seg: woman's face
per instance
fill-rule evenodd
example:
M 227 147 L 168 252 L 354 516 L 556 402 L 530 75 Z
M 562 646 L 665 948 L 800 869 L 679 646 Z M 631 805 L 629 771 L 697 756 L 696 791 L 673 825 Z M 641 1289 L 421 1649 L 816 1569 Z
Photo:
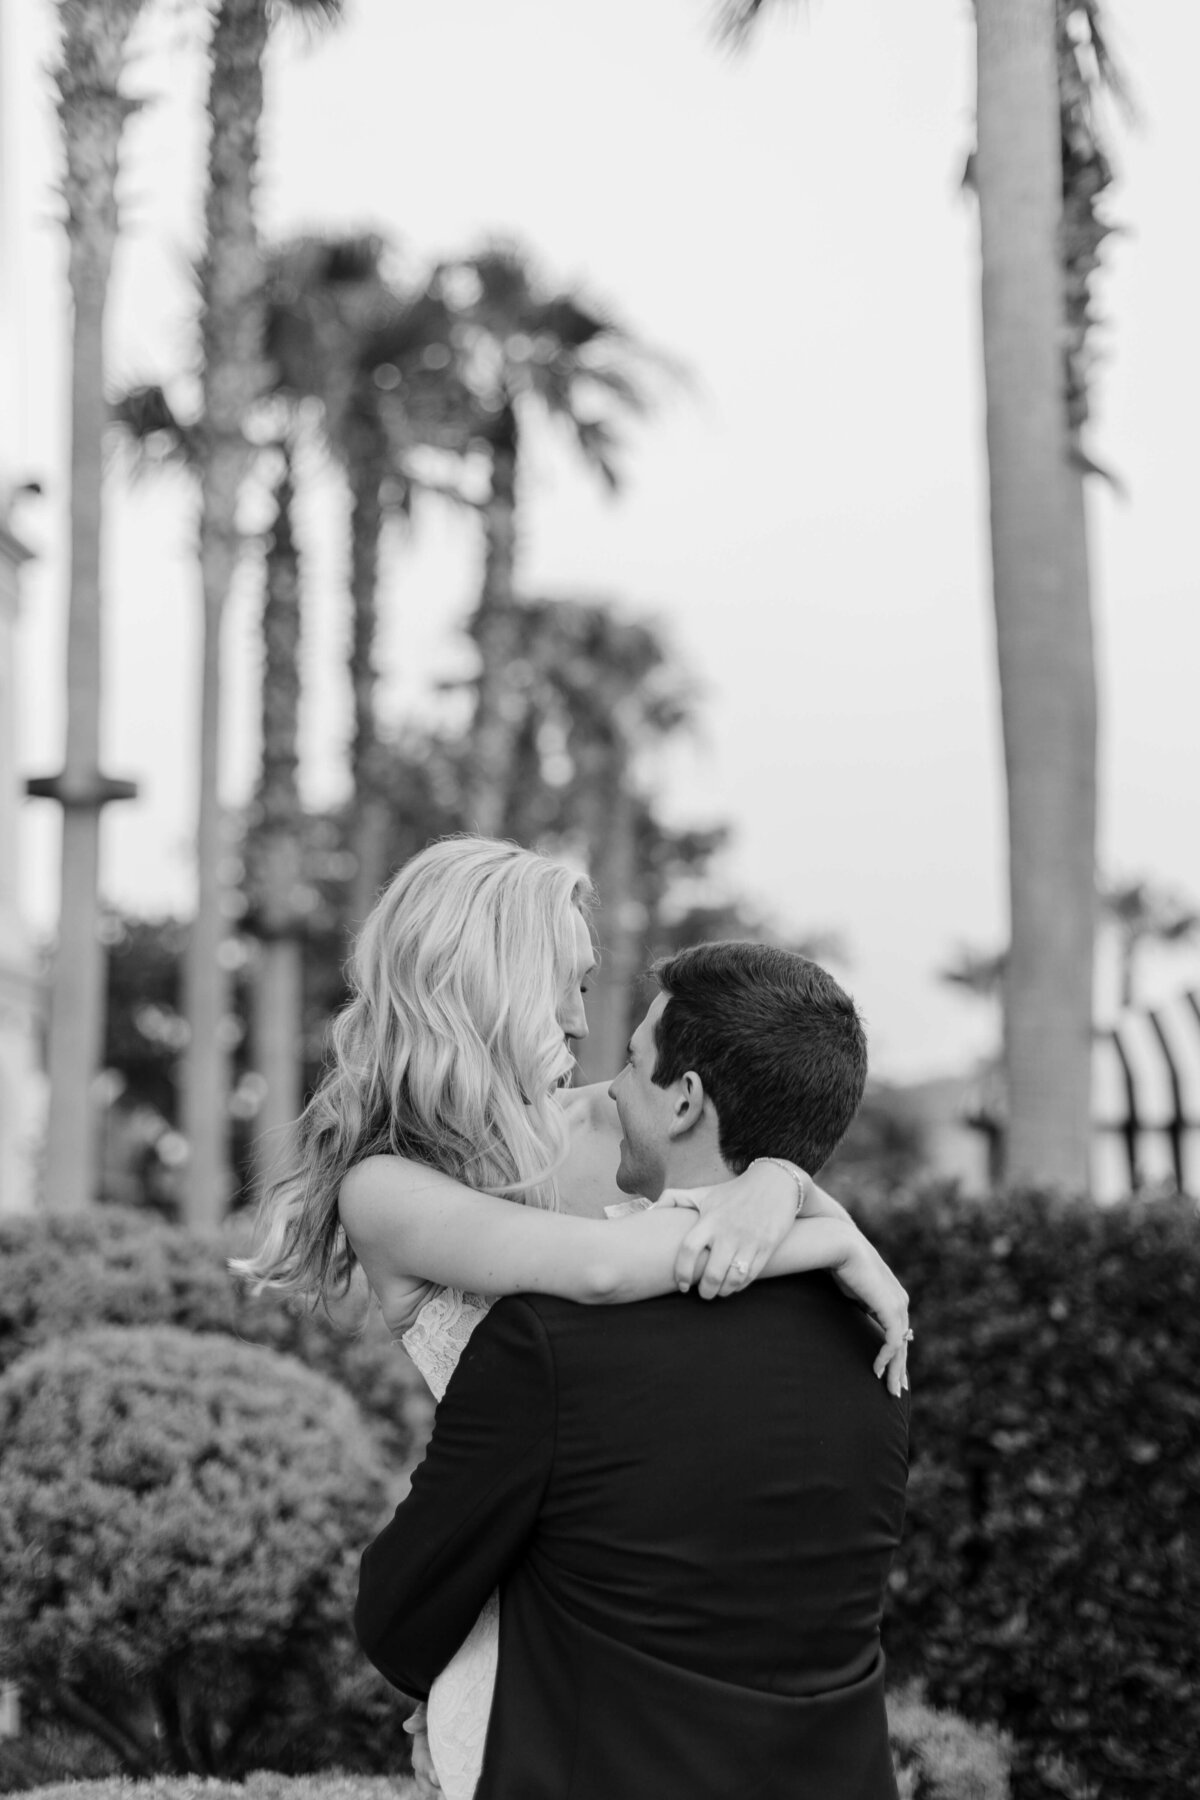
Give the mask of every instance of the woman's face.
M 588 991 L 589 978 L 597 966 L 597 962 L 588 925 L 580 912 L 573 911 L 574 942 L 565 984 L 560 999 L 557 1016 L 558 1022 L 568 1043 L 581 1041 L 589 1034 L 583 997 Z

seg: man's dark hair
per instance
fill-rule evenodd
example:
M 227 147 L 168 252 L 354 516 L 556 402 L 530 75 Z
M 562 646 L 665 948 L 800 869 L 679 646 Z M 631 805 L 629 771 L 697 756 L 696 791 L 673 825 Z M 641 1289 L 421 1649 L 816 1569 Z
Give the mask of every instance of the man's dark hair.
M 826 1162 L 848 1128 L 861 1101 L 867 1073 L 867 1040 L 854 1002 L 822 967 L 797 953 L 750 942 L 728 941 L 695 945 L 657 963 L 652 971 L 669 999 L 657 1022 L 654 1084 L 665 1088 L 690 1070 L 698 1075 L 719 1119 L 719 1147 L 723 1160 L 738 1174 L 759 1154 L 785 1157 L 813 1174 Z

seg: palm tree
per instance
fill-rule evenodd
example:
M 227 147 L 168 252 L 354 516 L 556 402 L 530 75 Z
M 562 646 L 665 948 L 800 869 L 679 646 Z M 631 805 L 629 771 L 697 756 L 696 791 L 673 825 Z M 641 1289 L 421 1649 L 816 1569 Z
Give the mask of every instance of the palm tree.
M 1105 65 L 1097 0 L 976 0 L 978 147 L 972 163 L 981 223 L 983 337 L 994 603 L 1007 783 L 1011 949 L 1005 972 L 1005 1076 L 1008 1096 L 1007 1177 L 1081 1186 L 1086 1182 L 1090 1133 L 1091 1025 L 1094 925 L 1096 692 L 1078 406 L 1069 412 L 1064 392 L 1083 375 L 1088 281 L 1098 245 L 1063 230 L 1084 215 L 1064 203 L 1064 184 L 1075 174 L 1077 198 L 1088 185 L 1063 150 L 1079 128 L 1079 40 Z M 769 0 L 730 0 L 722 17 L 735 37 L 748 31 Z
M 285 1130 L 298 1116 L 301 1103 L 303 1051 L 303 944 L 308 920 L 303 907 L 302 816 L 297 778 L 301 623 L 300 559 L 293 530 L 295 437 L 301 426 L 286 397 L 276 396 L 275 406 L 279 435 L 272 451 L 278 462 L 273 485 L 273 522 L 265 538 L 261 694 L 262 766 L 245 833 L 244 850 L 249 907 L 245 926 L 261 943 L 252 994 L 251 1043 L 254 1067 L 265 1083 L 265 1097 L 255 1123 L 262 1165 L 276 1160 Z M 195 478 L 197 457 L 196 428 L 182 423 L 161 387 L 147 384 L 123 392 L 109 409 L 115 434 L 129 457 L 134 476 L 175 467 Z
M 469 444 L 468 396 L 458 376 L 449 339 L 451 314 L 431 291 L 400 292 L 386 277 L 387 245 L 375 234 L 334 238 L 304 237 L 274 255 L 268 285 L 267 347 L 282 393 L 315 398 L 323 407 L 325 438 L 343 466 L 350 495 L 351 684 L 354 704 L 350 762 L 354 796 L 351 844 L 356 863 L 351 919 L 359 922 L 368 912 L 386 871 L 387 811 L 384 756 L 377 715 L 377 646 L 381 557 L 386 519 L 410 523 L 417 495 L 434 489 L 454 499 L 462 496 L 419 473 L 416 455 L 430 445 L 464 454 Z
M 57 798 L 63 806 L 61 909 L 50 1008 L 49 1043 L 50 1102 L 47 1141 L 46 1202 L 53 1209 L 71 1213 L 91 1203 L 95 1183 L 95 1121 L 91 1090 L 103 1049 L 104 966 L 98 930 L 98 868 L 100 812 L 107 800 L 132 795 L 131 784 L 105 781 L 99 766 L 101 683 L 101 565 L 105 312 L 119 224 L 116 184 L 123 127 L 137 103 L 119 91 L 132 34 L 146 0 L 60 0 L 61 56 L 55 74 L 65 157 L 64 191 L 69 251 L 68 276 L 73 309 L 71 398 L 70 549 L 67 654 L 67 725 L 63 775 L 29 784 L 31 793 Z
M 238 501 L 255 452 L 246 430 L 246 418 L 265 390 L 263 262 L 254 211 L 263 106 L 263 66 L 272 18 L 281 10 L 310 21 L 333 20 L 341 11 L 340 0 L 289 0 L 277 7 L 269 0 L 219 0 L 211 36 L 208 102 L 210 125 L 204 247 L 200 269 L 202 363 L 200 420 L 196 428 L 200 494 L 198 551 L 203 604 L 203 634 L 196 853 L 198 898 L 184 968 L 185 1013 L 191 1030 L 184 1063 L 183 1124 L 190 1151 L 183 1210 L 188 1224 L 209 1229 L 219 1223 L 229 1201 L 227 1074 L 222 1024 L 227 1008 L 228 975 L 222 964 L 224 847 L 218 776 L 220 737 L 220 633 L 239 557 Z
M 386 509 L 406 510 L 423 482 L 405 461 L 413 442 L 445 440 L 447 379 L 436 356 L 432 372 L 420 367 L 420 352 L 437 333 L 436 308 L 401 297 L 383 277 L 384 246 L 375 238 L 311 239 L 285 245 L 266 258 L 262 320 L 267 381 L 253 435 L 275 442 L 274 524 L 267 538 L 263 619 L 263 768 L 246 835 L 251 927 L 261 941 L 252 1028 L 255 1067 L 267 1087 L 257 1126 L 263 1160 L 273 1160 L 286 1125 L 297 1116 L 302 1085 L 301 954 L 306 928 L 299 834 L 301 811 L 296 772 L 300 623 L 299 559 L 291 522 L 294 493 L 293 452 L 297 441 L 330 443 L 346 467 L 351 496 L 352 680 L 356 698 L 352 759 L 355 799 L 351 836 L 361 886 L 364 869 L 370 886 L 352 914 L 360 918 L 380 878 L 386 854 L 388 807 L 374 707 L 372 664 L 380 533 Z M 123 394 L 112 408 L 113 419 L 139 470 L 177 465 L 197 471 L 201 429 L 181 422 L 160 386 L 142 386 Z M 322 432 L 312 433 L 312 401 L 320 402 Z M 402 399 L 390 379 L 397 360 L 403 369 Z
M 1192 940 L 1200 929 L 1200 911 L 1181 896 L 1144 878 L 1134 878 L 1102 885 L 1100 889 L 1101 908 L 1116 929 L 1120 950 L 1120 1004 L 1123 1010 L 1131 1008 L 1136 1000 L 1136 968 L 1142 946 L 1147 943 L 1182 944 Z
M 276 448 L 279 464 L 273 492 L 274 514 L 266 545 L 262 619 L 263 667 L 261 690 L 262 742 L 261 772 L 246 841 L 247 884 L 252 904 L 248 923 L 260 942 L 252 999 L 251 1050 L 254 1067 L 264 1083 L 264 1100 L 255 1121 L 261 1171 L 265 1173 L 285 1149 L 286 1135 L 301 1111 L 303 1096 L 303 952 L 306 917 L 303 908 L 302 823 L 298 776 L 298 723 L 300 691 L 301 604 L 300 561 L 293 529 L 294 482 L 292 442 L 285 432 Z
M 593 601 L 543 599 L 515 604 L 511 615 L 513 653 L 523 677 L 511 690 L 512 700 L 524 709 L 513 740 L 513 773 L 500 828 L 525 842 L 542 837 L 575 838 L 600 893 L 601 970 L 589 1009 L 591 1031 L 581 1052 L 581 1066 L 591 1079 L 613 1074 L 624 1055 L 632 990 L 639 974 L 646 916 L 638 851 L 639 832 L 646 804 L 637 766 L 646 753 L 692 722 L 693 693 L 658 632 L 646 621 L 624 618 L 610 605 Z
M 647 376 L 668 366 L 635 339 L 628 330 L 577 293 L 544 288 L 522 250 L 501 243 L 440 266 L 430 290 L 456 315 L 450 337 L 476 405 L 475 437 L 487 457 L 488 489 L 484 504 L 484 567 L 480 596 L 470 628 L 479 656 L 465 812 L 471 827 L 486 833 L 499 829 L 509 788 L 515 729 L 523 708 L 512 682 L 517 630 L 514 608 L 518 538 L 518 496 L 521 443 L 529 412 L 539 410 L 563 423 L 587 464 L 613 492 L 620 486 L 615 462 L 620 421 L 644 415 L 648 408 Z

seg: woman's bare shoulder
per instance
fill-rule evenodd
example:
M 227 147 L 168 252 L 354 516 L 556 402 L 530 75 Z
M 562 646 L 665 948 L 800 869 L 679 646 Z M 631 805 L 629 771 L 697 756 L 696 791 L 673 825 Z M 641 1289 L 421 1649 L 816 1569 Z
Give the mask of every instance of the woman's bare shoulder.
M 408 1272 L 408 1248 L 417 1208 L 424 1208 L 430 1187 L 450 1179 L 418 1161 L 394 1155 L 375 1155 L 358 1161 L 344 1176 L 338 1196 L 339 1218 L 393 1336 L 399 1336 L 412 1322 L 433 1285 Z
M 359 1234 L 370 1235 L 390 1218 L 394 1220 L 396 1206 L 446 1184 L 455 1185 L 448 1176 L 417 1160 L 393 1154 L 367 1156 L 353 1165 L 344 1176 L 339 1190 L 338 1203 L 341 1222 L 353 1237 Z

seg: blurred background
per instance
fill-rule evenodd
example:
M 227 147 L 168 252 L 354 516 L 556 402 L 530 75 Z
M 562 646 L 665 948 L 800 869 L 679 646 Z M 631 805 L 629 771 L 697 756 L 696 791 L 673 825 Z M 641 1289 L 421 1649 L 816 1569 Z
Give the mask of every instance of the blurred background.
M 9 0 L 4 19 L 4 401 L 0 430 L 12 533 L 31 554 L 7 644 L 16 778 L 43 778 L 9 834 L 41 1040 L 49 1031 L 65 808 L 43 783 L 62 768 L 70 712 L 96 769 L 137 791 L 76 825 L 93 832 L 109 1013 L 86 1076 L 112 1189 L 123 1157 L 171 1194 L 190 1155 L 217 1213 L 245 1192 L 244 1146 L 286 1117 L 316 1067 L 350 927 L 387 871 L 432 833 L 466 826 L 506 831 L 586 863 L 599 880 L 606 965 L 586 1074 L 611 1073 L 633 977 L 654 950 L 705 933 L 773 935 L 830 959 L 865 1011 L 877 1081 L 932 1163 L 981 1182 L 1006 1098 L 990 1074 L 1003 1038 L 999 958 L 1009 937 L 1008 833 L 988 524 L 971 11 L 965 5 L 756 7 L 737 46 L 693 0 L 607 7 L 602 20 L 558 6 L 280 6 L 257 63 L 254 129 L 227 121 L 238 195 L 211 179 L 207 8 L 134 5 L 99 60 L 121 95 L 104 166 L 63 203 L 64 131 L 95 145 L 85 102 L 56 112 L 57 11 L 38 0 Z M 1181 997 L 1200 982 L 1200 848 L 1182 793 L 1197 748 L 1190 690 L 1200 639 L 1187 501 L 1194 467 L 1183 397 L 1196 388 L 1184 74 L 1198 26 L 1186 8 L 1160 0 L 1091 30 L 1092 6 L 1061 7 L 1063 143 L 1076 143 L 1074 283 L 1090 477 L 1091 587 L 1100 697 L 1094 1017 L 1106 1032 L 1126 1004 L 1167 1010 L 1171 1066 L 1151 1025 L 1127 1021 L 1138 1125 L 1170 1126 L 1172 1069 L 1192 1092 L 1200 1034 Z M 112 417 L 100 434 L 103 539 L 76 546 L 77 585 L 100 571 L 68 685 L 73 365 L 81 353 Z M 254 993 L 306 1011 L 302 1066 L 271 1069 Z M 1128 1076 L 1105 1040 L 1092 1056 L 1092 1122 L 1128 1128 Z M 118 204 L 75 273 L 105 304 L 102 339 L 73 351 L 70 252 Z M 1092 1177 L 1109 1194 L 1130 1183 L 1127 1137 L 1103 1128 L 1091 1146 Z M 1137 1178 L 1177 1178 L 1169 1132 L 1138 1147 Z M 198 965 L 181 975 L 200 859 Z M 301 1002 L 280 972 L 292 948 L 304 961 Z M 17 1110 L 27 1122 L 50 1103 L 35 1081 Z M 82 1121 L 78 1055 L 63 1116 Z M 1124 993 L 1125 948 L 1136 941 L 1136 990 Z M 67 938 L 97 928 L 62 915 Z

